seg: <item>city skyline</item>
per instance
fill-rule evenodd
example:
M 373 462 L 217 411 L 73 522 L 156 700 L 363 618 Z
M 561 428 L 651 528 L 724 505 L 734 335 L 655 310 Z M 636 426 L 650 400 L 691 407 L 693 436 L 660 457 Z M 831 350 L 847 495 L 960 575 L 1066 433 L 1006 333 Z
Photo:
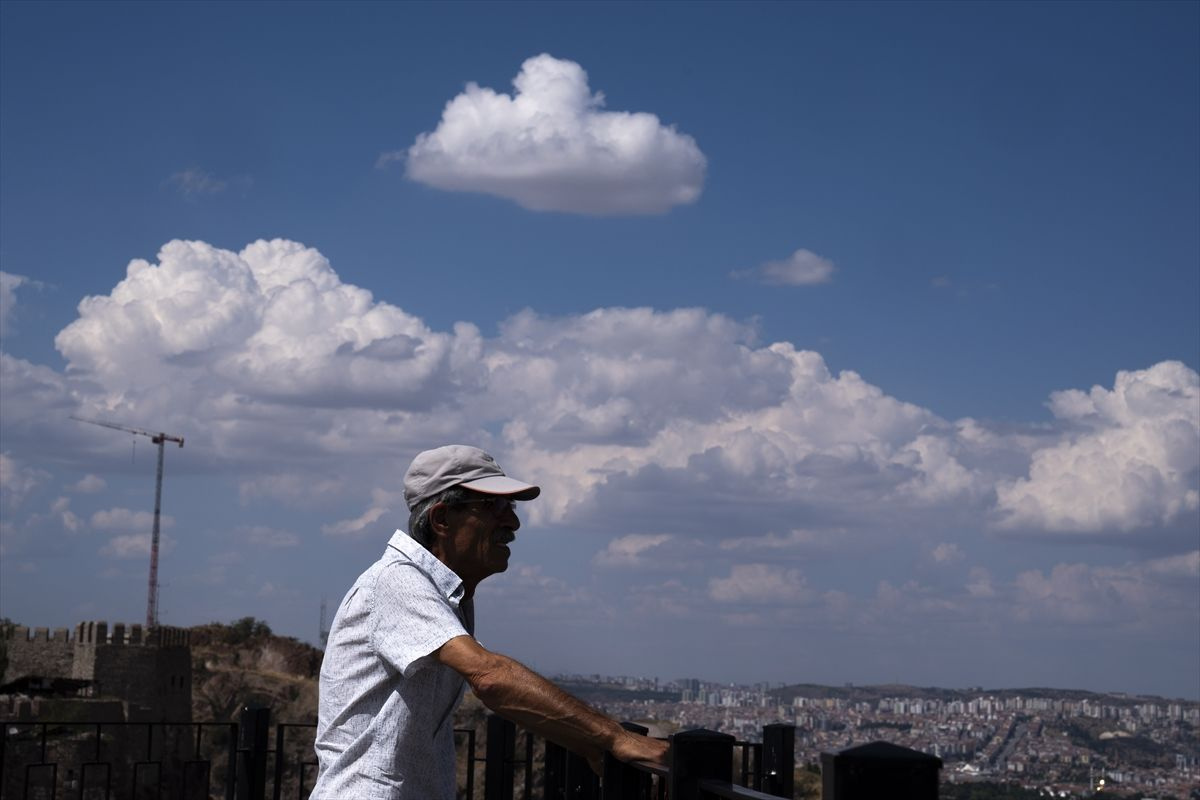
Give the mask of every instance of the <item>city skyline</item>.
M 0 9 L 0 615 L 36 627 L 144 620 L 156 451 L 150 440 L 70 420 L 73 415 L 185 438 L 165 453 L 159 612 L 163 625 L 188 626 L 254 615 L 282 633 L 314 642 L 322 597 L 331 608 L 407 519 L 399 479 L 417 451 L 453 441 L 482 445 L 513 475 L 543 486 L 541 498 L 524 506 L 510 568 L 478 591 L 479 640 L 548 673 L 712 674 L 716 680 L 967 686 L 1050 686 L 1200 699 L 1200 60 L 1200 4 L 742 4 L 328 3 L 245 5 L 9 2 Z

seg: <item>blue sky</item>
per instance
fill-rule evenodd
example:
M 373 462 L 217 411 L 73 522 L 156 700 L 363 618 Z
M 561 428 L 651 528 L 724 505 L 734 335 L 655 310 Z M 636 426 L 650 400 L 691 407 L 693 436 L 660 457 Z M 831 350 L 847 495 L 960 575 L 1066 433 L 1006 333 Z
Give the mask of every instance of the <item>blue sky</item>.
M 161 619 L 183 625 L 254 614 L 282 632 L 313 640 L 321 595 L 334 603 L 404 519 L 399 476 L 419 449 L 453 441 L 479 443 L 546 493 L 527 510 L 510 572 L 481 587 L 480 640 L 543 669 L 740 680 L 1066 686 L 1200 696 L 1200 313 L 1200 4 L 148 4 L 7 2 L 0 7 L 0 440 L 0 613 L 31 625 L 70 625 L 86 617 L 135 622 L 143 616 L 154 460 L 150 442 L 69 421 L 73 414 L 186 435 L 187 447 L 167 453 Z M 746 651 L 780 653 L 778 664 L 745 658 Z

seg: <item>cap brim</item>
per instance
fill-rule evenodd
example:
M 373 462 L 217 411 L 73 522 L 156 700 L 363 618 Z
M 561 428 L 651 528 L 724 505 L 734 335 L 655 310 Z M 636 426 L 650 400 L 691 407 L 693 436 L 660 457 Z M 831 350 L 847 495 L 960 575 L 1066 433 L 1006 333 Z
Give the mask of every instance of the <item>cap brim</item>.
M 510 496 L 517 500 L 532 500 L 540 494 L 540 487 L 519 481 L 506 476 L 490 476 L 459 484 L 464 487 L 475 491 L 488 494 Z

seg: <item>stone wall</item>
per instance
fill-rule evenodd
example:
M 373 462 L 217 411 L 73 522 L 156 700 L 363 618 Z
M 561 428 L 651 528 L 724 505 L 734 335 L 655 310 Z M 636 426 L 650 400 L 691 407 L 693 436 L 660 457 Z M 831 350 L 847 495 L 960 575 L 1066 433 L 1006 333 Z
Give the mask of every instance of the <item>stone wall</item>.
M 36 676 L 48 678 L 72 678 L 75 644 L 66 628 L 55 629 L 52 633 L 46 628 L 30 629 L 24 626 L 15 626 L 4 635 L 7 654 L 7 667 L 0 677 L 0 686 L 27 676 Z
M 8 662 L 0 686 L 26 676 L 49 678 L 71 678 L 93 682 L 92 695 L 119 699 L 125 703 L 128 721 L 157 721 L 188 722 L 191 718 L 191 656 L 188 630 L 166 627 L 145 629 L 140 625 L 114 624 L 110 632 L 107 621 L 80 622 L 71 638 L 66 629 L 56 630 L 52 636 L 43 628 L 32 631 L 17 625 L 6 639 Z

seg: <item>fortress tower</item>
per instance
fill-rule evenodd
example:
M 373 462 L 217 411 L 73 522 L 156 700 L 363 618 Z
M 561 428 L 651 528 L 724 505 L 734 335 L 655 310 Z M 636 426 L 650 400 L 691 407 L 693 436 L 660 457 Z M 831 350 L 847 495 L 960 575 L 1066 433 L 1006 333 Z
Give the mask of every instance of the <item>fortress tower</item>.
M 66 629 L 57 629 L 52 634 L 45 628 L 30 629 L 16 625 L 5 637 L 7 664 L 0 679 L 0 687 L 26 678 L 50 680 L 65 678 L 89 682 L 91 696 L 119 699 L 124 703 L 126 720 L 186 722 L 191 720 L 191 655 L 188 630 L 161 626 L 145 631 L 141 625 L 114 624 L 110 633 L 107 622 L 80 622 L 71 637 Z

